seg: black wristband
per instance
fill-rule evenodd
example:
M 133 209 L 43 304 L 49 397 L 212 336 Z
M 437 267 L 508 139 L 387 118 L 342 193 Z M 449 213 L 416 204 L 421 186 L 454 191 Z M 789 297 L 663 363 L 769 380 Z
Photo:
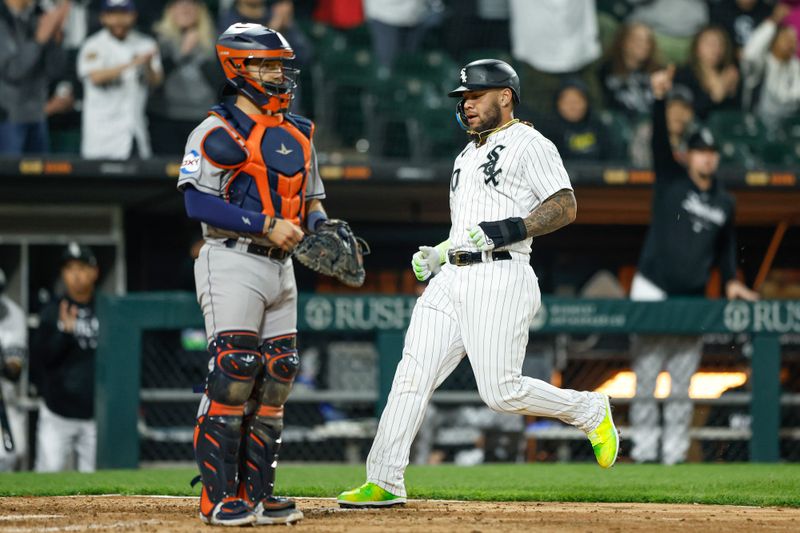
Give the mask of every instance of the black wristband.
M 277 218 L 273 216 L 271 219 L 266 232 L 265 235 L 269 236 L 272 232 L 276 226 Z
M 489 222 L 481 222 L 479 225 L 488 239 L 493 243 L 495 248 L 498 248 L 510 244 L 524 240 L 527 236 L 527 231 L 523 219 L 519 217 L 512 217 L 504 220 Z

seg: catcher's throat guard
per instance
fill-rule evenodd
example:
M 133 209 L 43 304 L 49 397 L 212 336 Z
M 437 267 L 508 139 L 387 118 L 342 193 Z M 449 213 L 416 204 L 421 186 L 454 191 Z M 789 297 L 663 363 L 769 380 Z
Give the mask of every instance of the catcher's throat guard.
M 363 285 L 365 277 L 365 271 L 362 258 L 370 253 L 370 247 L 364 239 L 354 235 L 347 222 L 336 219 L 330 219 L 322 223 L 317 231 L 303 239 L 293 252 L 293 256 L 306 267 L 322 274 L 334 277 L 346 285 L 352 287 L 359 287 Z

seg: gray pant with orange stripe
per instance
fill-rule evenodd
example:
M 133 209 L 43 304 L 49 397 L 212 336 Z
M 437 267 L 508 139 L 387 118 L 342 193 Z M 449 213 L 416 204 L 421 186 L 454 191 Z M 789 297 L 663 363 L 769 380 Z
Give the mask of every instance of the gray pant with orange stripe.
M 275 472 L 283 426 L 283 406 L 289 395 L 299 364 L 296 347 L 296 312 L 297 293 L 291 260 L 280 261 L 246 253 L 246 245 L 229 248 L 211 240 L 204 245 L 194 265 L 198 300 L 204 315 L 211 356 L 205 390 L 198 412 L 194 443 L 195 453 L 203 484 L 200 512 L 208 516 L 219 503 L 241 498 L 252 508 L 273 493 Z

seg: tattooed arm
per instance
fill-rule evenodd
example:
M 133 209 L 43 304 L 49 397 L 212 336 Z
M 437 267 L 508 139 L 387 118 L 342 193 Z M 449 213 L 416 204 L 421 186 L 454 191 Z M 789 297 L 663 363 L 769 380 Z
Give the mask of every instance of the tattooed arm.
M 526 237 L 534 237 L 550 233 L 573 222 L 576 218 L 577 208 L 577 203 L 572 190 L 566 189 L 562 189 L 548 198 L 536 209 L 523 219 Z
M 468 230 L 469 238 L 480 251 L 487 251 L 530 238 L 550 233 L 575 221 L 577 210 L 577 204 L 572 190 L 562 189 L 548 198 L 525 218 L 515 217 L 497 221 L 482 222 Z

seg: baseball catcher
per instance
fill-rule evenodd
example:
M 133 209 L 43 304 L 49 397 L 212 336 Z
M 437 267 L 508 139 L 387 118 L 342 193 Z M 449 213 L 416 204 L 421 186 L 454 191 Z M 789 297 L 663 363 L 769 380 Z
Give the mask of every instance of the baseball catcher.
M 178 183 L 189 217 L 202 222 L 205 242 L 194 265 L 197 296 L 204 315 L 210 356 L 209 371 L 195 429 L 194 449 L 202 483 L 200 520 L 213 525 L 290 524 L 304 517 L 293 500 L 275 495 L 275 475 L 282 443 L 284 408 L 299 368 L 297 348 L 297 292 L 291 254 L 314 268 L 359 286 L 363 280 L 362 246 L 343 221 L 329 221 L 321 202 L 326 193 L 317 168 L 313 122 L 289 111 L 296 85 L 297 70 L 292 67 L 295 52 L 281 34 L 259 24 L 233 24 L 217 40 L 217 54 L 226 76 L 228 93 L 189 137 Z
M 363 256 L 370 253 L 369 246 L 365 240 L 354 235 L 347 222 L 336 219 L 330 219 L 321 223 L 316 232 L 305 238 L 293 251 L 293 256 L 304 265 L 310 269 L 328 276 L 334 277 L 346 285 L 352 287 L 359 287 L 364 283 L 365 273 L 363 265 Z

